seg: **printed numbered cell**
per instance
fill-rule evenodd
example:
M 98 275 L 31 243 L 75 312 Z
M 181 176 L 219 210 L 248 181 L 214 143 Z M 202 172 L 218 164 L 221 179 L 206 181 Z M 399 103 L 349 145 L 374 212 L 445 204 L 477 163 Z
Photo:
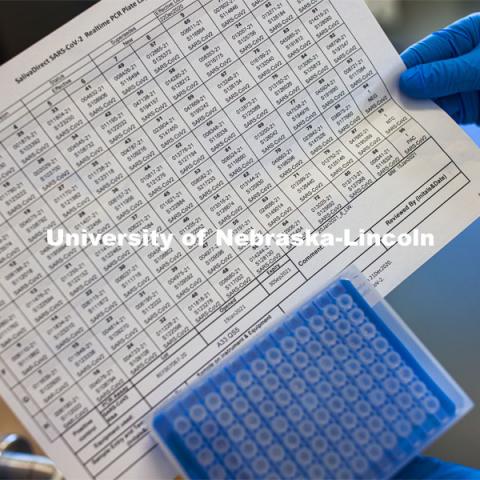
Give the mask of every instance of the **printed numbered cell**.
M 2 360 L 8 365 L 9 369 L 18 381 L 23 381 L 29 375 L 48 361 L 52 357 L 52 353 L 43 339 L 34 331 L 30 331 L 26 335 L 12 343 L 9 347 L 2 352 Z
M 73 168 L 80 168 L 106 151 L 107 151 L 107 148 L 94 129 L 88 124 L 67 137 L 58 144 L 58 149 Z
M 141 129 L 139 129 L 113 147 L 111 151 L 128 173 L 132 173 L 148 163 L 152 160 L 158 157 L 159 153 L 156 147 L 153 143 L 144 133 Z
M 300 212 L 295 211 L 283 221 L 278 224 L 272 229 L 272 233 L 279 234 L 281 233 L 289 236 L 298 235 L 303 235 L 306 231 L 312 227 Z M 279 276 L 275 283 L 281 279 L 287 280 L 287 276 L 294 273 L 294 271 L 291 264 L 288 264 L 278 272 Z M 295 248 L 294 245 L 281 246 L 286 250 L 290 250 L 291 248 Z M 295 206 L 299 206 L 296 203 Z
M 203 245 L 198 247 L 195 252 L 195 255 L 192 256 L 193 260 L 208 279 L 210 277 L 220 270 L 226 267 L 235 257 L 233 250 L 229 247 L 225 245 L 217 245 L 214 239 L 205 241 Z
M 308 162 L 309 159 L 294 137 L 291 137 L 262 159 L 262 163 L 268 171 L 273 181 L 279 183 Z
M 191 324 L 179 310 L 178 308 L 173 308 L 163 315 L 159 315 L 160 321 L 158 322 L 154 321 L 146 330 L 149 335 L 155 342 L 161 353 L 165 352 L 170 348 L 179 344 L 183 344 L 185 339 L 190 331 L 192 331 Z
M 278 110 L 292 134 L 298 132 L 306 126 L 310 124 L 315 118 L 319 116 L 319 111 L 308 92 L 304 90 L 292 99 L 280 107 Z
M 154 274 L 159 275 L 164 273 L 177 262 L 186 255 L 186 254 L 180 243 L 177 239 L 173 238 L 171 245 L 167 247 L 160 244 L 156 246 L 149 245 L 139 250 L 138 254 L 143 261 L 147 264 Z
M 194 129 L 211 118 L 221 110 L 214 98 L 205 85 L 202 85 L 182 99 L 176 104 L 176 108 L 186 123 L 193 129 Z
M 125 104 L 140 125 L 143 125 L 165 111 L 171 104 L 167 97 L 158 84 L 154 81 L 150 80 L 142 86 L 133 92 L 124 99 Z
M 335 66 L 351 56 L 355 52 L 360 49 L 358 44 L 350 32 L 346 25 L 342 25 L 317 42 L 331 63 Z
M 74 385 L 53 401 L 45 408 L 44 412 L 47 418 L 58 431 L 65 434 L 70 428 L 72 424 L 80 419 L 88 418 L 88 422 L 94 421 L 94 431 L 85 438 L 78 439 L 70 434 L 68 441 L 70 445 L 73 445 L 77 449 L 84 445 L 88 444 L 92 439 L 96 435 L 107 426 L 107 423 L 100 414 L 93 409 L 93 404 L 84 393 L 80 385 Z
M 245 202 L 248 206 L 254 203 L 274 188 L 275 185 L 262 165 L 258 162 L 233 180 L 231 184 L 235 190 Z
M 275 244 L 270 246 L 266 246 L 253 248 L 248 249 L 240 255 L 240 257 L 254 275 L 259 275 L 264 272 L 282 258 L 284 254 L 281 248 Z
M 163 90 L 172 104 L 191 93 L 202 84 L 202 82 L 198 75 L 189 63 L 187 59 L 183 59 L 159 75 L 156 80 L 159 85 L 161 85 Z
M 321 174 L 313 163 L 311 162 L 302 167 L 279 185 L 286 195 L 288 195 L 297 208 L 300 206 L 326 186 L 328 182 L 326 178 Z
M 217 228 L 223 228 L 240 214 L 245 211 L 246 208 L 244 203 L 230 185 L 226 185 L 219 193 L 216 193 L 205 201 L 203 205 L 204 210 L 210 218 Z
M 116 63 L 114 58 L 105 62 L 105 68 L 102 64 L 100 67 L 103 71 L 105 77 L 114 88 L 119 96 L 123 98 L 134 92 L 151 80 L 152 77 L 136 54 L 133 53 L 117 62 Z
M 219 31 L 212 19 L 203 8 L 197 9 L 198 5 L 194 4 L 184 10 L 185 18 L 169 29 L 170 34 L 182 51 L 185 56 L 195 51 L 199 55 L 199 48 L 204 45 L 218 35 Z
M 223 35 L 236 53 L 238 57 L 242 57 L 267 39 L 267 36 L 258 22 L 254 14 L 249 14 L 238 20 L 223 32 Z
M 357 125 L 363 120 L 363 116 L 351 97 L 345 97 L 325 112 L 324 116 L 335 134 L 340 137 Z
M 222 232 L 226 238 L 232 237 L 233 238 L 238 235 L 241 234 L 247 235 L 250 231 L 262 232 L 262 227 L 258 221 L 251 214 L 249 210 L 245 210 L 222 228 Z M 249 242 L 241 243 L 243 242 L 235 242 L 232 246 L 233 250 L 238 254 L 250 248 Z
M 18 166 L 23 167 L 31 161 L 41 156 L 54 145 L 51 141 L 40 125 L 38 121 L 34 119 L 29 114 L 19 119 L 18 125 L 7 127 L 6 131 L 2 133 L 3 138 L 2 143 L 6 150 L 15 160 Z
M 178 179 L 167 161 L 153 161 L 135 171 L 130 177 L 136 186 L 143 194 L 146 199 L 150 201 L 159 196 L 169 188 L 171 188 Z
M 165 150 L 162 155 L 166 162 L 173 170 L 179 178 L 183 177 L 188 173 L 192 171 L 206 160 L 208 159 L 208 155 L 203 147 L 194 134 L 190 133 Z
M 237 56 L 222 35 L 217 35 L 210 40 L 200 48 L 196 50 L 187 57 L 190 63 L 204 82 L 212 78 L 216 75 L 223 71 L 237 60 Z
M 330 180 L 332 180 L 352 166 L 357 160 L 354 156 L 345 146 L 341 141 L 337 140 L 317 155 L 313 160 L 314 163 L 321 172 Z
M 146 67 L 152 76 L 156 77 L 179 62 L 184 56 L 173 39 L 167 32 L 164 32 L 157 36 L 156 36 L 143 46 L 136 49 L 136 53 L 142 62 Z
M 83 252 L 81 252 L 70 261 L 58 268 L 59 277 L 57 285 L 62 292 L 66 297 L 71 299 L 95 283 L 99 279 L 100 275 L 93 264 Z
M 362 50 L 359 50 L 336 67 L 336 70 L 347 87 L 349 91 L 352 91 L 359 87 L 376 74 L 375 69 L 366 55 Z
M 241 292 L 242 290 L 251 288 L 255 279 L 245 264 L 239 259 L 233 261 L 212 277 L 212 282 L 217 288 L 219 292 L 225 300 L 231 298 Z
M 141 289 L 136 296 L 132 297 L 126 304 L 139 323 L 146 326 L 161 318 L 172 318 L 171 323 L 175 324 L 182 323 L 181 317 L 176 308 L 173 308 L 174 304 L 159 283 L 155 281 Z M 167 316 L 166 312 L 170 310 Z
M 314 226 L 319 226 L 321 225 L 337 213 L 343 208 L 346 202 L 344 198 L 333 185 L 325 187 L 322 191 L 315 195 L 302 206 L 300 208 L 301 212 L 305 215 L 308 221 Z
M 145 132 L 156 146 L 160 152 L 162 152 L 179 140 L 186 136 L 189 132 L 188 127 L 174 107 L 171 107 L 148 123 L 144 127 Z
M 256 17 L 265 31 L 270 35 L 273 35 L 291 23 L 296 17 L 294 10 L 291 7 L 289 3 L 281 0 L 276 0 L 262 5 L 257 9 L 255 11 Z
M 13 259 L 17 255 L 25 248 L 22 244 L 20 238 L 9 224 L 5 222 L 5 223 L 0 224 L 0 251 L 2 252 L 2 256 L 0 258 L 0 266 L 5 265 L 8 261 Z
M 2 207 L 2 213 L 7 218 L 12 217 L 37 199 L 39 196 L 35 191 L 31 183 L 23 172 L 20 171 L 15 174 L 7 181 L 2 184 L 2 192 L 0 192 L 0 204 Z
M 0 180 L 2 182 L 12 175 L 17 172 L 19 168 L 13 158 L 8 154 L 6 150 L 1 143 L 0 144 Z M 0 143 L 2 140 L 5 133 L 4 131 L 2 136 L 0 135 Z
M 116 310 L 114 315 L 107 317 L 96 324 L 92 330 L 96 337 L 102 344 L 109 353 L 113 353 L 128 342 L 130 338 L 132 338 L 140 332 L 140 327 L 136 321 L 125 307 L 123 306 Z
M 178 236 L 176 237 L 182 239 L 186 235 L 194 234 L 195 235 L 201 231 L 205 231 L 205 238 L 208 238 L 216 233 L 215 228 L 211 221 L 201 207 L 196 207 L 185 217 L 181 221 L 177 222 L 171 226 L 171 233 Z M 185 241 L 181 243 L 185 251 L 190 251 L 196 247 L 196 242 L 192 245 L 185 245 Z
M 79 379 L 83 377 L 89 372 L 100 365 L 108 356 L 108 354 L 98 339 L 94 335 L 92 331 L 82 336 L 79 341 L 73 343 L 68 346 L 58 354 L 58 357 L 67 368 L 69 372 L 75 379 Z
M 68 375 L 67 371 L 56 358 L 53 358 L 36 370 L 23 381 L 22 385 L 34 401 L 40 408 L 44 408 L 56 398 L 64 393 L 67 389 L 73 385 L 73 379 Z
M 322 116 L 318 116 L 303 129 L 295 134 L 295 138 L 303 150 L 307 154 L 310 159 L 313 159 L 325 149 L 335 142 L 336 138 L 335 135 L 330 127 Z
M 196 130 L 196 135 L 209 155 L 213 155 L 226 147 L 239 136 L 238 131 L 226 113 L 222 111 L 201 125 Z
M 227 66 L 226 66 L 224 70 L 211 78 L 206 82 L 206 86 L 218 102 L 222 108 L 224 108 L 238 98 L 243 95 L 255 86 L 255 81 L 241 61 L 237 61 Z
M 275 110 L 260 87 L 256 86 L 244 94 L 225 109 L 228 116 L 237 127 L 240 133 L 243 133 L 257 124 L 272 112 Z
M 311 11 L 306 11 L 300 18 L 314 39 L 318 41 L 330 34 L 338 28 L 343 23 L 341 17 L 340 17 L 330 1 L 322 1 Z M 307 4 L 312 2 L 298 2 L 296 3 Z
M 427 132 L 414 120 L 411 120 L 389 137 L 389 140 L 400 153 L 405 156 L 410 154 L 426 142 L 430 138 Z M 437 154 L 444 156 L 439 149 Z
M 301 83 L 289 65 L 285 65 L 269 77 L 262 82 L 262 89 L 265 93 L 273 106 L 278 107 L 290 100 L 302 91 L 303 88 Z
M 38 325 L 37 330 L 40 335 L 51 348 L 54 352 L 58 352 L 69 343 L 73 342 L 86 331 L 87 325 L 68 303 L 62 308 L 53 310 L 53 314 L 50 315 L 51 322 L 43 322 Z M 7 328 L 0 330 L 0 334 L 4 339 L 0 345 L 3 348 L 13 343 L 15 339 L 23 335 L 27 332 L 29 326 L 26 321 L 22 320 L 18 310 L 11 307 L 4 312 L 11 328 L 11 334 Z
M 124 373 L 130 378 L 144 371 L 152 363 L 158 358 L 160 354 L 158 348 L 148 336 L 145 332 L 140 332 L 139 334 L 130 340 L 128 344 L 124 346 L 117 351 L 112 356 Z
M 131 179 L 127 178 L 119 184 L 104 194 L 103 201 L 104 199 L 103 206 L 105 210 L 116 223 L 121 222 L 145 205 L 145 201 L 140 193 L 140 192 Z
M 326 57 L 319 47 L 315 44 L 289 62 L 289 64 L 295 73 L 296 78 L 300 80 L 303 86 L 307 87 L 325 75 L 331 68 L 331 66 Z
M 370 122 L 375 128 L 379 132 L 386 137 L 388 137 L 407 124 L 410 120 L 410 116 L 396 104 L 393 100 L 389 99 L 390 100 L 379 108 L 374 110 L 368 118 Z
M 160 278 L 160 282 L 172 299 L 179 301 L 189 295 L 205 281 L 205 277 L 195 265 L 187 256 L 179 261 L 164 274 Z
M 207 283 L 203 283 L 192 293 L 191 293 L 179 303 L 179 307 L 185 312 L 189 313 L 189 319 L 196 325 L 200 324 L 209 317 L 218 312 L 218 310 L 223 304 L 223 300 L 219 293 L 215 290 Z M 216 325 L 215 338 L 218 337 L 219 331 Z
M 300 20 L 296 19 L 289 23 L 287 27 L 279 30 L 276 34 L 272 36 L 272 39 L 285 60 L 290 61 L 305 51 L 310 47 L 314 45 L 314 41 Z
M 47 102 L 44 102 L 32 111 L 33 114 L 38 120 L 45 130 L 49 137 L 56 142 L 61 141 L 86 123 L 85 118 L 73 101 L 67 97 L 59 101 L 55 97 Z
M 150 205 L 145 205 L 138 210 L 135 214 L 131 215 L 118 225 L 119 230 L 122 232 L 135 233 L 142 234 L 144 230 L 152 230 L 154 229 L 162 233 L 165 227 L 163 223 L 156 213 Z
M 223 31 L 230 26 L 236 23 L 250 13 L 244 2 L 234 3 L 224 2 L 220 0 L 206 4 L 205 9 L 210 18 L 214 21 L 219 31 Z
M 347 131 L 341 140 L 347 147 L 357 158 L 361 158 L 374 148 L 380 144 L 384 139 L 367 120 L 364 120 L 350 131 Z
M 86 208 L 93 200 L 93 198 L 90 192 L 77 174 L 74 174 L 66 179 L 59 185 L 50 190 L 44 197 L 47 202 L 62 220 L 66 220 L 74 214 Z
M 43 194 L 51 188 L 57 185 L 66 178 L 73 174 L 73 170 L 58 149 L 55 147 L 46 152 L 42 157 L 32 161 L 23 168 L 25 173 L 39 193 Z
M 243 56 L 242 60 L 251 74 L 257 82 L 261 82 L 266 79 L 286 63 L 270 39 L 262 43 L 252 51 L 249 52 Z
M 98 69 L 94 69 L 87 73 L 70 88 L 70 95 L 72 99 L 88 120 L 91 120 L 98 116 L 107 112 L 115 105 L 120 102 L 120 98 L 104 77 L 103 77 Z
M 90 245 L 84 250 L 90 260 L 96 265 L 98 270 L 103 274 L 107 273 L 116 267 L 128 258 L 134 253 L 134 249 L 128 245 L 124 245 L 122 246 L 118 244 L 108 245 L 109 240 L 113 240 L 113 244 L 115 242 L 115 238 L 110 235 L 118 235 L 122 233 L 119 229 L 115 229 L 112 231 L 107 233 L 104 238 L 105 242 L 97 245 Z
M 277 187 L 274 189 L 259 200 L 251 207 L 251 211 L 255 214 L 257 218 L 264 227 L 269 230 L 289 216 L 295 209 L 295 207 L 283 192 Z
M 207 160 L 183 178 L 183 182 L 199 204 L 215 193 L 221 190 L 227 183 L 221 172 L 212 160 Z
M 294 0 L 290 2 L 292 7 L 297 15 L 301 15 L 309 10 L 314 6 L 322 2 L 322 0 Z
M 72 300 L 72 304 L 81 317 L 89 327 L 112 312 L 120 303 L 120 301 L 112 289 L 103 278 L 95 282 L 95 289 L 87 289 L 85 290 Z
M 123 300 L 130 298 L 142 288 L 153 280 L 152 275 L 147 267 L 142 263 L 138 262 L 138 258 L 135 256 L 131 256 L 119 265 L 115 269 L 108 273 L 106 277 L 109 282 L 117 287 L 116 290 L 120 298 Z
M 176 182 L 167 189 L 165 190 L 152 201 L 152 206 L 164 223 L 168 226 L 180 220 L 197 206 L 195 201 L 185 186 L 181 182 Z
M 95 369 L 86 375 L 82 381 L 82 388 L 92 403 L 97 404 L 112 396 L 112 392 L 126 384 L 128 380 L 126 376 L 121 370 L 112 358 L 107 358 L 102 364 L 102 368 Z M 138 398 L 136 394 L 134 398 Z
M 277 148 L 286 140 L 291 136 L 291 134 L 282 118 L 280 117 L 278 113 L 274 112 L 259 123 L 249 132 L 248 137 L 249 143 L 256 157 L 260 159 L 270 152 Z
M 306 88 L 320 110 L 321 113 L 323 113 L 343 98 L 349 94 L 344 84 L 337 73 L 333 70 L 331 70 Z
M 257 160 L 250 147 L 242 136 L 232 142 L 226 147 L 222 149 L 216 154 L 212 158 L 226 179 L 231 180 L 255 163 Z
M 389 141 L 385 140 L 371 151 L 363 157 L 362 161 L 377 178 L 379 178 L 401 161 L 402 157 L 398 151 Z
M 375 75 L 362 84 L 351 93 L 353 98 L 360 109 L 365 116 L 368 116 L 377 110 L 391 100 L 391 98 L 382 79 L 376 74 Z
M 108 147 L 114 145 L 135 131 L 139 126 L 133 115 L 120 104 L 114 106 L 106 112 L 101 114 L 92 121 L 92 125 Z
M 47 236 L 44 232 L 39 241 L 30 247 L 30 252 L 38 261 L 48 273 L 52 272 L 60 265 L 71 259 L 80 251 L 81 247 L 77 246 L 72 246 L 65 249 L 60 235 L 60 242 L 55 245 L 50 245 L 47 240 Z M 56 242 L 58 238 L 54 232 L 53 239 Z M 31 213 L 29 209 L 26 210 L 26 217 Z M 50 226 L 55 227 L 56 222 Z M 16 245 L 22 245 L 20 243 Z
M 116 159 L 110 152 L 107 152 L 102 155 L 78 171 L 83 181 L 91 192 L 98 196 L 112 189 L 118 183 L 125 178 L 126 174 Z

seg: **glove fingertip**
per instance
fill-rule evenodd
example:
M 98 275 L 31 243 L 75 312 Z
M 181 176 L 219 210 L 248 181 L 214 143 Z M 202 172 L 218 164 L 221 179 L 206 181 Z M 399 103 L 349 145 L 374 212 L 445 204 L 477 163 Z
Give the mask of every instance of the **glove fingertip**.
M 405 64 L 408 69 L 412 68 L 413 67 L 422 63 L 421 60 L 420 56 L 416 52 L 414 47 L 410 47 L 400 54 L 402 60 Z
M 405 94 L 413 98 L 421 99 L 430 98 L 426 91 L 425 87 L 424 78 L 420 68 L 415 67 L 407 70 L 401 74 L 399 82 L 400 90 Z

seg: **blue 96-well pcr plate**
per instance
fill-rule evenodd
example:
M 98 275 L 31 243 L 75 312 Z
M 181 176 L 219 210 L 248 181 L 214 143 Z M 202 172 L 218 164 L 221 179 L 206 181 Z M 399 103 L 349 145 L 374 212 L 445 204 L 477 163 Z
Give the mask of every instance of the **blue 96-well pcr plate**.
M 244 347 L 182 392 L 163 404 L 151 420 L 152 429 L 159 442 L 182 474 L 192 479 L 310 479 L 389 478 L 472 407 L 469 399 L 426 351 L 383 301 L 373 309 L 350 280 L 339 279 L 309 302 L 252 340 Z

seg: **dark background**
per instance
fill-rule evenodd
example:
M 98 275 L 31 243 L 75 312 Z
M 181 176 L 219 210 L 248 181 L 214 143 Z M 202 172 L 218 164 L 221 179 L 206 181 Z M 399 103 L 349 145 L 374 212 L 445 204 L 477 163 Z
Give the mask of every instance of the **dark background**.
M 388 296 L 388 300 L 432 352 L 479 406 L 431 448 L 428 453 L 450 461 L 466 464 L 480 469 L 480 250 L 480 221 L 477 222 L 406 280 Z M 0 64 L 17 54 L 89 7 L 97 2 L 80 0 L 0 0 Z M 480 10 L 480 0 L 366 0 L 390 38 L 399 51 L 431 32 L 467 14 Z M 467 128 L 468 133 L 480 144 L 479 128 L 475 126 Z M 9 427 L 2 421 L 0 425 L 0 432 Z M 0 94 L 5 94 L 0 84 Z
M 19 53 L 95 3 L 95 0 L 0 0 L 0 63 L 4 63 L 8 59 Z M 414 41 L 462 16 L 472 12 L 480 10 L 480 0 L 366 0 L 379 20 L 397 49 L 402 50 Z M 117 0 L 104 0 L 114 2 Z
M 75 0 L 0 0 L 0 64 L 4 62 L 27 48 L 31 45 L 62 25 L 95 3 L 95 1 Z

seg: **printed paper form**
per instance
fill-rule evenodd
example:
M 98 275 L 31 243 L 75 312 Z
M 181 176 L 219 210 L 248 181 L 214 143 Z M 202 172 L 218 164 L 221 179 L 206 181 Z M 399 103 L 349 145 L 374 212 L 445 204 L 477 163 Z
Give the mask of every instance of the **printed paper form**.
M 310 296 L 322 283 L 354 261 L 385 295 L 475 219 L 479 213 L 479 156 L 476 148 L 446 115 L 428 103 L 406 103 L 396 90 L 401 61 L 364 4 L 358 0 L 233 0 L 169 1 L 103 1 L 0 68 L 0 180 L 0 363 L 2 395 L 68 478 L 167 478 L 170 472 L 141 421 L 163 399 L 293 305 Z M 47 227 L 96 231 L 135 231 L 150 227 L 176 233 L 201 228 L 296 232 L 311 227 L 339 233 L 345 229 L 401 232 L 415 228 L 436 234 L 435 248 L 346 248 L 302 249 L 261 248 L 188 250 L 178 243 L 166 254 L 152 248 L 49 248 L 44 240 Z

